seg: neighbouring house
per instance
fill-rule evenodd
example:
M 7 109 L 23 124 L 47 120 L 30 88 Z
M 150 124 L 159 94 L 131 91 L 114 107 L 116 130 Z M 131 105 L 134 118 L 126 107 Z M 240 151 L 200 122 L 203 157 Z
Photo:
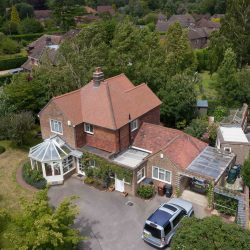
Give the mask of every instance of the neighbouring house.
M 212 31 L 219 30 L 221 26 L 222 25 L 218 22 L 214 22 L 205 18 L 204 18 L 200 19 L 200 20 L 196 22 L 196 27 L 201 28 L 207 29 L 205 30 L 209 33 L 211 33 Z
M 250 149 L 250 145 L 249 136 L 246 135 L 240 126 L 229 125 L 227 126 L 220 126 L 218 129 L 217 135 L 216 146 L 217 148 L 222 150 L 225 152 L 229 153 L 233 152 L 236 156 L 236 163 L 242 165 L 246 159 L 248 159 Z
M 173 24 L 177 22 L 179 22 L 183 28 L 194 27 L 195 25 L 195 21 L 193 17 L 189 14 L 186 14 L 182 15 L 175 15 L 171 16 L 168 20 L 164 19 L 162 15 L 158 16 L 158 20 L 156 26 L 156 31 L 163 32 L 167 32 L 169 27 Z
M 201 116 L 205 116 L 207 115 L 208 107 L 208 101 L 206 100 L 197 100 L 196 106 L 197 108 L 198 114 Z
M 41 59 L 44 55 L 48 55 L 48 59 L 51 60 L 52 64 L 54 64 L 55 56 L 60 44 L 62 40 L 62 36 L 60 35 L 43 35 L 35 41 L 28 45 L 27 47 L 28 55 L 28 60 L 20 67 L 25 71 L 32 71 L 32 68 L 38 66 L 41 60 Z
M 181 24 L 182 28 L 188 29 L 188 37 L 192 48 L 197 49 L 203 48 L 207 45 L 208 37 L 209 34 L 204 27 L 196 27 L 195 19 L 189 14 L 184 14 L 186 15 L 175 15 L 171 16 L 168 20 L 164 19 L 164 17 L 160 16 L 158 16 L 158 20 L 156 26 L 156 30 L 159 32 L 167 32 L 170 26 L 174 24 L 175 22 L 179 22 Z
M 136 86 L 123 74 L 106 79 L 101 69 L 97 68 L 93 75 L 93 80 L 80 89 L 52 98 L 39 114 L 42 136 L 44 142 L 30 149 L 30 157 L 33 168 L 39 168 L 49 183 L 53 184 L 62 183 L 65 178 L 75 172 L 84 175 L 85 167 L 81 162 L 81 156 L 88 153 L 100 157 L 104 160 L 130 171 L 132 177 L 129 182 L 118 178 L 114 172 L 115 190 L 125 192 L 135 195 L 138 187 L 148 178 L 154 182 L 155 186 L 168 184 L 172 186 L 174 191 L 184 189 L 193 177 L 200 178 L 217 183 L 234 161 L 234 154 L 225 153 L 215 148 L 210 147 L 205 143 L 179 130 L 164 127 L 160 125 L 160 108 L 161 102 L 145 83 Z M 97 167 L 94 159 L 90 158 L 91 166 Z
M 88 6 L 84 6 L 86 13 L 89 14 L 96 15 L 97 13 L 98 12 L 94 9 Z
M 106 14 L 110 14 L 112 16 L 116 15 L 115 14 L 115 9 L 110 5 L 100 5 L 98 6 L 97 7 L 97 11 L 98 15 Z
M 206 29 L 202 28 L 190 27 L 188 29 L 188 37 L 191 45 L 193 49 L 199 49 L 203 48 L 207 46 L 208 38 L 209 38 L 209 34 L 207 33 Z
M 41 22 L 42 23 L 52 17 L 52 11 L 50 10 L 34 10 L 34 14 L 35 18 Z
M 28 60 L 20 67 L 25 71 L 31 72 L 34 67 L 38 66 L 43 62 L 47 60 L 49 60 L 52 65 L 56 65 L 57 61 L 57 53 L 61 43 L 67 39 L 71 39 L 79 34 L 80 30 L 78 29 L 72 29 L 62 35 L 46 35 L 46 34 L 40 37 L 35 41 L 31 43 L 27 46 L 28 58 Z

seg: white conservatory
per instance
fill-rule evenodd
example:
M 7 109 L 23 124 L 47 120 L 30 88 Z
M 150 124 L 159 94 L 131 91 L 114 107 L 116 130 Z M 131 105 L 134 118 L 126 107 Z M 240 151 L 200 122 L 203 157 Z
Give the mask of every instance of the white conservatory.
M 46 179 L 48 184 L 53 185 L 58 184 L 62 184 L 65 178 L 69 175 L 73 174 L 74 172 L 78 172 L 80 164 L 80 160 L 83 154 L 80 151 L 72 149 L 69 145 L 58 136 L 57 135 L 44 140 L 42 143 L 41 143 L 31 148 L 30 147 L 29 156 L 31 163 L 32 169 L 36 169 L 42 173 L 44 178 Z

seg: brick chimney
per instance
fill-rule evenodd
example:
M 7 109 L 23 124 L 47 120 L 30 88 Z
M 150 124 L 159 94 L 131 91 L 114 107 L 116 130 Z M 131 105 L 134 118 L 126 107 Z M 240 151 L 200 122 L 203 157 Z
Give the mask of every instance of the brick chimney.
M 101 82 L 104 81 L 104 74 L 101 69 L 101 67 L 97 67 L 94 73 L 93 74 L 93 82 L 95 87 L 99 87 Z

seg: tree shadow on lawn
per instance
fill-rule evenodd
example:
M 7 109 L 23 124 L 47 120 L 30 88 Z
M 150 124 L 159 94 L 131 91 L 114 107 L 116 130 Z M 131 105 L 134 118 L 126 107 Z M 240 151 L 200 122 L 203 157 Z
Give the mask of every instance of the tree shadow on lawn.
M 80 217 L 81 218 L 77 218 L 75 224 L 74 223 L 74 228 L 78 229 L 79 231 L 82 236 L 86 237 L 86 239 L 80 242 L 77 249 L 91 250 L 96 249 L 102 249 L 100 244 L 99 239 L 103 239 L 102 238 L 98 232 L 93 232 L 92 227 L 94 225 L 99 223 L 99 221 L 91 221 L 88 219 Z

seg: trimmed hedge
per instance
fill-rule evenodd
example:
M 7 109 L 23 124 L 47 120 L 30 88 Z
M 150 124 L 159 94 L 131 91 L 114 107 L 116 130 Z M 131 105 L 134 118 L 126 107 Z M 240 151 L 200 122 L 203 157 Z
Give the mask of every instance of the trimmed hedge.
M 27 56 L 17 56 L 17 57 L 5 59 L 0 60 L 0 70 L 6 70 L 15 68 L 19 68 L 28 58 Z
M 155 192 L 154 187 L 150 185 L 144 185 L 140 186 L 137 190 L 137 193 L 141 198 L 146 199 L 150 199 L 152 196 L 153 198 L 153 196 Z
M 6 151 L 5 147 L 4 147 L 0 145 L 0 154 L 4 153 Z
M 35 40 L 43 35 L 45 33 L 34 33 L 32 34 L 27 34 L 13 35 L 9 35 L 8 37 L 14 40 L 19 41 L 25 40 L 26 41 L 31 41 Z
M 36 187 L 38 189 L 42 189 L 46 188 L 47 184 L 47 182 L 45 178 L 44 178 L 40 172 L 35 169 L 32 170 L 30 163 L 26 163 L 23 165 L 22 174 L 22 175 L 25 181 L 32 186 Z

